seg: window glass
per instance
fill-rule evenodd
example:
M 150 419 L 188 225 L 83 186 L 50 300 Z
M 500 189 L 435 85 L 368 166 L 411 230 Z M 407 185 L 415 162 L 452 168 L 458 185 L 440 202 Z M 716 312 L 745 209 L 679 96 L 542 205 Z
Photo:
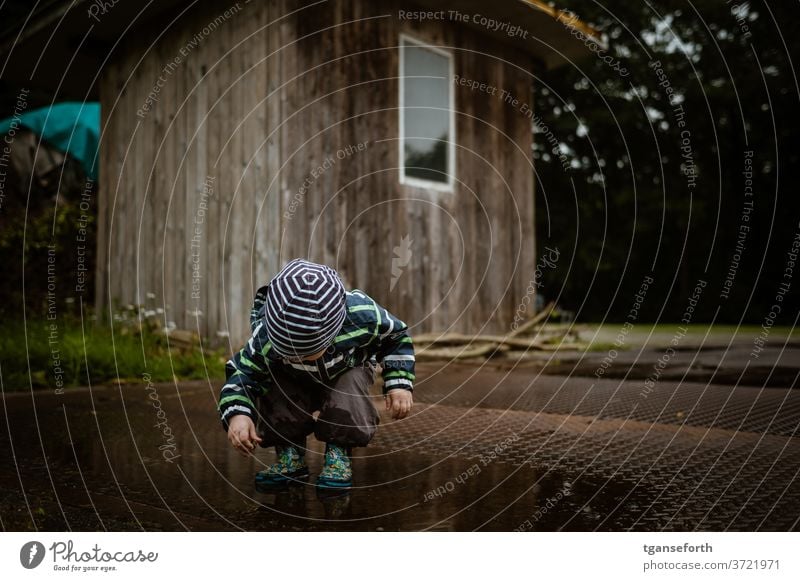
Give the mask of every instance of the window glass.
M 434 182 L 447 185 L 452 182 L 451 153 L 452 131 L 451 98 L 452 84 L 450 68 L 450 57 L 440 52 L 404 40 L 401 46 L 402 52 L 401 93 L 402 153 L 403 177 Z

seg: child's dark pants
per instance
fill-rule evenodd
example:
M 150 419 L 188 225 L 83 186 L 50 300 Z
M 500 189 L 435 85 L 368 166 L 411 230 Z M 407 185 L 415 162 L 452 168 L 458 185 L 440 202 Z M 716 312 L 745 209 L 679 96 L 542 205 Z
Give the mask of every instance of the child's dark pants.
M 310 376 L 306 379 L 293 377 L 281 372 L 274 372 L 275 385 L 262 397 L 257 398 L 258 416 L 256 426 L 262 448 L 277 445 L 294 445 L 302 450 L 306 448 L 306 437 L 313 432 L 317 439 L 344 447 L 365 447 L 373 437 L 379 422 L 379 416 L 369 397 L 369 390 L 374 381 L 375 367 L 369 364 L 347 370 L 330 388 L 315 382 Z M 315 421 L 312 413 L 319 410 L 319 415 Z

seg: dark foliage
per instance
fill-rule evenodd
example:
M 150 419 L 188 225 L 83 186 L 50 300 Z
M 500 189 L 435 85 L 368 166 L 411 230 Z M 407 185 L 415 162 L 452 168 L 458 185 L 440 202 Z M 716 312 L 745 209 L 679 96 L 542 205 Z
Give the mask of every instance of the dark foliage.
M 563 254 L 562 268 L 545 273 L 544 290 L 584 320 L 624 319 L 645 275 L 656 280 L 643 305 L 640 320 L 680 321 L 698 279 L 708 281 L 693 322 L 762 322 L 776 300 L 792 241 L 800 229 L 800 205 L 796 192 L 799 136 L 795 119 L 799 95 L 795 63 L 800 55 L 800 14 L 797 3 L 731 2 L 594 2 L 571 0 L 561 3 L 602 32 L 609 50 L 554 72 L 539 80 L 536 95 L 541 126 L 536 130 L 538 246 L 558 246 Z M 798 280 L 792 280 L 777 322 L 793 325 L 798 312 Z M 745 196 L 745 157 L 752 151 L 752 197 Z M 559 143 L 566 160 L 552 153 L 554 140 Z M 553 133 L 550 142 L 543 133 L 543 125 Z M 670 103 L 668 87 L 677 95 Z M 749 215 L 745 203 L 754 202 Z

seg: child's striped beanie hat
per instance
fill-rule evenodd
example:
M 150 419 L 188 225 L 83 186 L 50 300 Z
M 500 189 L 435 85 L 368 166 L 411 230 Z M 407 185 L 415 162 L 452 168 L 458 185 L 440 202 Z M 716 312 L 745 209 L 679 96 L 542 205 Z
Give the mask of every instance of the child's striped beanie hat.
M 277 353 L 286 357 L 308 356 L 327 348 L 340 330 L 346 315 L 345 288 L 336 271 L 330 267 L 299 259 L 293 259 L 268 284 L 265 313 L 265 325 L 268 338 Z

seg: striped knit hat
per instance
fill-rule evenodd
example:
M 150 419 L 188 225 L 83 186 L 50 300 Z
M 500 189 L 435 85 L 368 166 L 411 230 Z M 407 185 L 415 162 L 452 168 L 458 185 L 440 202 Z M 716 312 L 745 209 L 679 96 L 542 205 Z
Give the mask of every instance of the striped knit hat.
M 299 357 L 313 354 L 327 348 L 340 330 L 346 315 L 345 289 L 340 278 L 335 270 L 327 266 L 314 263 L 301 259 L 294 259 L 287 263 L 284 267 L 272 280 L 268 286 L 265 313 L 265 326 L 268 337 L 276 352 L 285 357 Z

